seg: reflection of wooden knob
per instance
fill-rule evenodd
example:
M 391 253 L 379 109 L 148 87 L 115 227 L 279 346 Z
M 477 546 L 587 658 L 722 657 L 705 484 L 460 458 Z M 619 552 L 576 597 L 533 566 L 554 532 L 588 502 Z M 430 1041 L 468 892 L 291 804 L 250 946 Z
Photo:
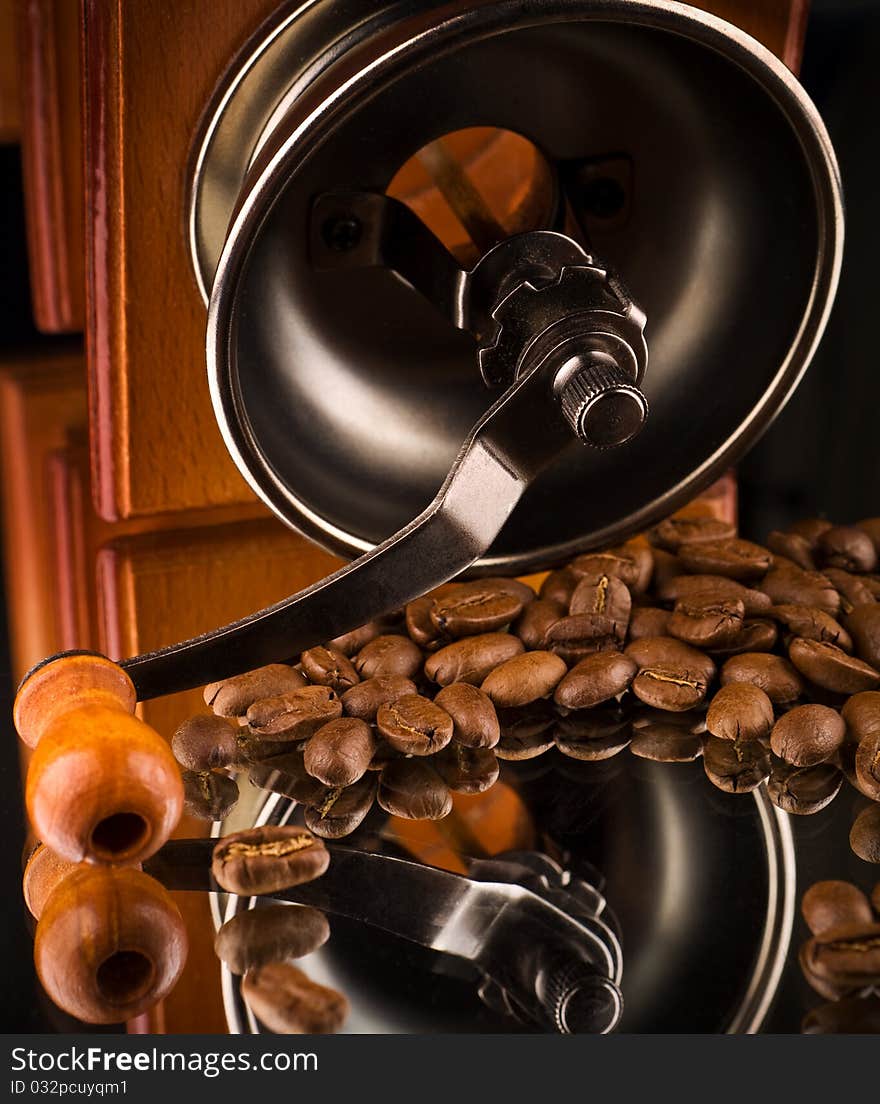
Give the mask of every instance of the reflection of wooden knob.
M 68 654 L 49 661 L 29 675 L 18 692 L 14 709 L 15 724 L 23 740 L 35 749 L 29 768 L 26 792 L 27 808 L 36 834 L 60 856 L 74 862 L 86 859 L 97 862 L 137 863 L 155 852 L 166 840 L 182 815 L 183 788 L 179 770 L 168 745 L 147 725 L 132 714 L 137 699 L 130 679 L 120 667 L 103 657 L 90 654 Z
M 23 896 L 27 907 L 35 919 L 39 920 L 46 902 L 59 883 L 77 869 L 78 865 L 60 857 L 44 844 L 40 843 L 30 855 L 25 868 L 22 881 Z
M 51 999 L 69 1014 L 88 1023 L 113 1023 L 127 1020 L 149 1009 L 168 994 L 182 973 L 187 951 L 186 931 L 181 915 L 167 891 L 153 878 L 133 868 L 82 866 L 63 879 L 49 896 L 36 929 L 34 959 L 39 979 Z

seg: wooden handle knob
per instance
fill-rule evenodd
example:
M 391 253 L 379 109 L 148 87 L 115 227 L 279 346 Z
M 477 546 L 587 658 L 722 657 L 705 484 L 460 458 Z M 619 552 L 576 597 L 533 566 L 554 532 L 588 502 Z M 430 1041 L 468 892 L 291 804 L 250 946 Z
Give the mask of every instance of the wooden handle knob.
M 22 891 L 26 906 L 35 919 L 39 920 L 46 902 L 58 885 L 74 871 L 78 869 L 79 865 L 62 858 L 44 844 L 40 842 L 29 857 L 22 878 Z
M 14 708 L 16 726 L 25 741 L 36 747 L 29 766 L 26 790 L 26 804 L 36 834 L 61 857 L 75 863 L 85 860 L 101 863 L 138 863 L 156 851 L 167 839 L 181 816 L 184 795 L 180 772 L 168 745 L 156 732 L 134 715 L 135 691 L 124 671 L 105 657 L 77 654 L 57 657 L 32 672 L 19 689 Z
M 166 996 L 180 977 L 187 956 L 187 937 L 183 920 L 169 893 L 154 879 L 136 869 L 124 867 L 97 867 L 88 865 L 77 868 L 59 883 L 46 901 L 36 930 L 34 960 L 41 983 L 52 1000 L 71 1015 L 87 1023 L 112 1023 L 124 1021 L 144 1012 Z

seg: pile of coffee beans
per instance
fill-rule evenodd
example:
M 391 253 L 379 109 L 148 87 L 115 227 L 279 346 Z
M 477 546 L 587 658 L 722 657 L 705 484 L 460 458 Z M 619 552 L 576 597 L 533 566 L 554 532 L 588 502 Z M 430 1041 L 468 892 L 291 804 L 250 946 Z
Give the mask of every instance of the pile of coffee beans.
M 818 881 L 808 889 L 802 900 L 802 915 L 812 935 L 800 949 L 799 961 L 805 978 L 811 987 L 829 1002 L 810 1012 L 804 1021 L 802 1029 L 805 1033 L 880 1033 L 880 883 L 875 885 L 870 898 L 856 886 L 846 881 Z
M 604 760 L 629 747 L 634 755 L 666 763 L 702 759 L 709 782 L 729 793 L 747 793 L 765 782 L 772 801 L 791 814 L 812 814 L 828 805 L 846 779 L 867 801 L 853 828 L 852 849 L 866 861 L 880 862 L 880 517 L 846 527 L 811 518 L 769 535 L 765 546 L 738 537 L 733 526 L 719 519 L 673 516 L 645 535 L 605 551 L 585 554 L 545 576 L 537 592 L 521 580 L 503 578 L 447 583 L 391 615 L 295 657 L 206 687 L 205 699 L 215 715 L 191 718 L 176 732 L 172 747 L 185 771 L 189 810 L 217 819 L 235 801 L 235 782 L 217 770 L 246 765 L 254 782 L 300 801 L 309 830 L 326 838 L 342 837 L 358 827 L 375 802 L 395 817 L 442 818 L 451 811 L 453 793 L 481 793 L 496 782 L 500 760 L 526 760 L 551 750 L 579 760 Z

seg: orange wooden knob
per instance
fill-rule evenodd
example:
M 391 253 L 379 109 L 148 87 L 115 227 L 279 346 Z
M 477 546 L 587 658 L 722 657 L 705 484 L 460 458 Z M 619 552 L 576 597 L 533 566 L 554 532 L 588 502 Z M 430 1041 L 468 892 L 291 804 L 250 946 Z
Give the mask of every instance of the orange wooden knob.
M 34 918 L 39 921 L 46 902 L 58 884 L 78 868 L 78 864 L 69 862 L 59 856 L 44 844 L 40 843 L 31 854 L 25 867 L 22 880 L 22 889 L 25 903 Z
M 131 712 L 135 703 L 134 690 L 125 672 L 106 658 L 90 655 L 71 655 L 54 659 L 27 678 L 19 691 L 14 708 L 15 722 L 24 740 L 36 746 L 29 767 L 26 790 L 27 808 L 36 834 L 61 857 L 72 862 L 137 863 L 154 853 L 167 839 L 180 818 L 183 804 L 183 787 L 180 772 L 166 741 Z
M 49 896 L 36 929 L 34 959 L 39 979 L 50 998 L 70 1015 L 89 1023 L 116 1023 L 137 1016 L 164 998 L 178 981 L 187 956 L 187 934 L 181 915 L 167 891 L 154 879 L 134 868 L 82 866 L 63 879 Z

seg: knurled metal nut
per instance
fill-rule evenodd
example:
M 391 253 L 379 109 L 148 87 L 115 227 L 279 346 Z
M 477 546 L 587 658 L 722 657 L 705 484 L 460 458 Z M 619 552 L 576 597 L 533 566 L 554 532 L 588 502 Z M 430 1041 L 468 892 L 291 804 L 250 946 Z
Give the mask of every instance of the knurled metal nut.
M 599 449 L 608 449 L 623 443 L 638 432 L 647 414 L 647 402 L 629 374 L 617 366 L 598 360 L 586 364 L 574 373 L 563 385 L 559 397 L 563 413 L 572 430 L 581 440 Z M 589 411 L 606 397 L 619 396 L 620 404 L 602 403 L 604 414 L 596 409 L 597 425 L 589 428 L 584 422 Z

